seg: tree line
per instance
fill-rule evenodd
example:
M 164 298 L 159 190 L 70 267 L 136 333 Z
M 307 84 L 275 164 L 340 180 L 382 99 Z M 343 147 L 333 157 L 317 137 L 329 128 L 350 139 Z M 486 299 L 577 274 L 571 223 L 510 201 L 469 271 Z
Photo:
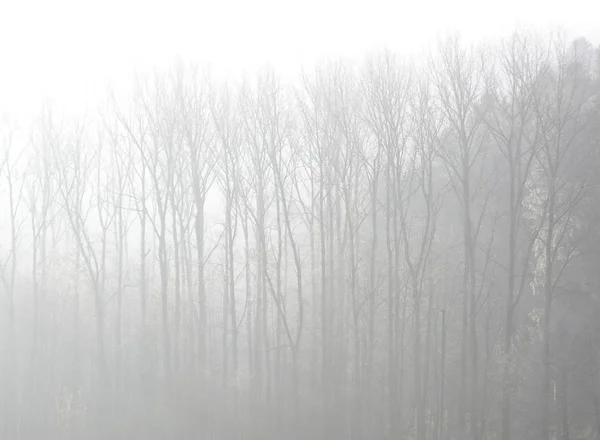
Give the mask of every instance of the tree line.
M 288 84 L 269 71 L 235 84 L 212 79 L 207 71 L 180 62 L 169 70 L 138 76 L 125 96 L 110 92 L 98 110 L 74 121 L 61 118 L 47 104 L 26 131 L 5 118 L 0 129 L 0 432 L 9 439 L 281 439 L 404 439 L 427 440 L 595 439 L 600 437 L 600 275 L 598 271 L 600 196 L 600 52 L 584 39 L 542 38 L 520 31 L 494 45 L 469 46 L 450 36 L 429 56 L 410 61 L 390 52 L 377 53 L 359 63 L 328 61 Z

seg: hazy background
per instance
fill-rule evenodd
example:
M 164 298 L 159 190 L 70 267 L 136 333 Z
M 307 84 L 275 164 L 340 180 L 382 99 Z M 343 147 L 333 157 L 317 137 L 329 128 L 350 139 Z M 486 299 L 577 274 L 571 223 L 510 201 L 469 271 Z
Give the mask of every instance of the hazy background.
M 210 65 L 216 74 L 234 76 L 251 73 L 266 66 L 274 67 L 282 77 L 295 77 L 302 66 L 307 69 L 326 57 L 361 58 L 367 52 L 385 47 L 402 54 L 415 54 L 425 50 L 440 37 L 458 30 L 465 41 L 478 41 L 506 36 L 517 28 L 537 30 L 543 32 L 560 28 L 572 37 L 585 36 L 594 44 L 600 41 L 598 22 L 600 7 L 594 0 L 576 0 L 565 2 L 538 0 L 492 2 L 474 0 L 380 1 L 309 0 L 300 2 L 255 0 L 197 1 L 111 0 L 94 2 L 73 0 L 27 1 L 7 0 L 0 3 L 0 111 L 30 115 L 37 113 L 42 97 L 74 112 L 74 106 L 90 105 L 105 93 L 107 83 L 115 86 L 131 81 L 133 71 L 168 66 L 179 57 L 191 62 Z

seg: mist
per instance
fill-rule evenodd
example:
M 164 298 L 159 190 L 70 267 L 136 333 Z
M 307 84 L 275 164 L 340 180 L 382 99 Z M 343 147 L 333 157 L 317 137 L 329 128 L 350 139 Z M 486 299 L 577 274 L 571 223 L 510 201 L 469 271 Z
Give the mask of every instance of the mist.
M 0 438 L 9 440 L 98 439 L 286 439 L 541 440 L 600 439 L 600 47 L 583 23 L 579 32 L 516 26 L 503 15 L 491 35 L 455 20 L 455 33 L 415 6 L 414 37 L 420 19 L 431 31 L 410 48 L 394 42 L 390 29 L 370 36 L 364 29 L 340 45 L 324 37 L 330 7 L 319 20 L 310 23 L 310 8 L 297 13 L 318 31 L 303 45 L 300 24 L 280 25 L 255 32 L 236 14 L 238 33 L 230 40 L 194 42 L 185 31 L 162 40 L 147 24 L 136 41 L 125 39 L 126 18 L 112 37 L 79 21 L 85 51 L 75 77 L 68 73 L 76 48 L 68 48 L 52 62 L 48 75 L 34 70 L 45 58 L 25 42 L 10 55 L 33 58 L 0 76 L 0 238 Z M 294 10 L 274 7 L 273 16 L 292 18 Z M 379 19 L 372 8 L 365 19 L 373 31 Z M 215 6 L 202 17 L 203 22 L 225 13 Z M 337 28 L 343 37 L 353 32 L 348 25 Z

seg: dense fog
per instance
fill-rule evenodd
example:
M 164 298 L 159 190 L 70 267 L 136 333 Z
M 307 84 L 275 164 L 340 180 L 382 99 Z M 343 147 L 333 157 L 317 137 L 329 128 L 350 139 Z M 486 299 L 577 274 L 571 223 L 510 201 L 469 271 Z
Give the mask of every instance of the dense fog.
M 0 438 L 8 440 L 324 439 L 504 440 L 599 439 L 600 430 L 600 50 L 584 39 L 542 37 L 519 31 L 501 41 L 472 45 L 447 36 L 431 52 L 413 60 L 385 50 L 359 61 L 326 61 L 286 82 L 272 69 L 239 81 L 226 81 L 187 61 L 134 77 L 126 92 L 108 89 L 103 101 L 78 118 L 67 117 L 47 103 L 32 121 L 15 121 L 9 113 L 0 124 Z

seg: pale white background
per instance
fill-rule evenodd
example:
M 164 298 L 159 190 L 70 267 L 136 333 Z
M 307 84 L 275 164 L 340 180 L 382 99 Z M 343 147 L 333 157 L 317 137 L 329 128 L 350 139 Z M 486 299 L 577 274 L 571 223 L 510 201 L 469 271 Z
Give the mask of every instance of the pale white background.
M 132 71 L 170 65 L 178 56 L 186 60 L 210 64 L 215 74 L 233 76 L 250 73 L 266 66 L 274 67 L 282 76 L 292 76 L 322 59 L 333 56 L 359 58 L 370 51 L 386 47 L 402 53 L 413 54 L 422 52 L 446 32 L 459 30 L 466 40 L 493 40 L 508 34 L 517 27 L 546 31 L 560 27 L 571 36 L 585 36 L 595 43 L 600 43 L 600 1 L 586 0 L 552 1 L 537 0 L 479 1 L 475 0 L 375 1 L 312 0 L 291 2 L 270 0 L 188 1 L 116 0 L 99 1 L 55 0 L 22 1 L 18 0 L 0 0 L 0 111 L 22 119 L 36 113 L 43 98 L 75 112 L 92 105 L 105 93 L 107 84 L 122 85 L 132 78 Z

